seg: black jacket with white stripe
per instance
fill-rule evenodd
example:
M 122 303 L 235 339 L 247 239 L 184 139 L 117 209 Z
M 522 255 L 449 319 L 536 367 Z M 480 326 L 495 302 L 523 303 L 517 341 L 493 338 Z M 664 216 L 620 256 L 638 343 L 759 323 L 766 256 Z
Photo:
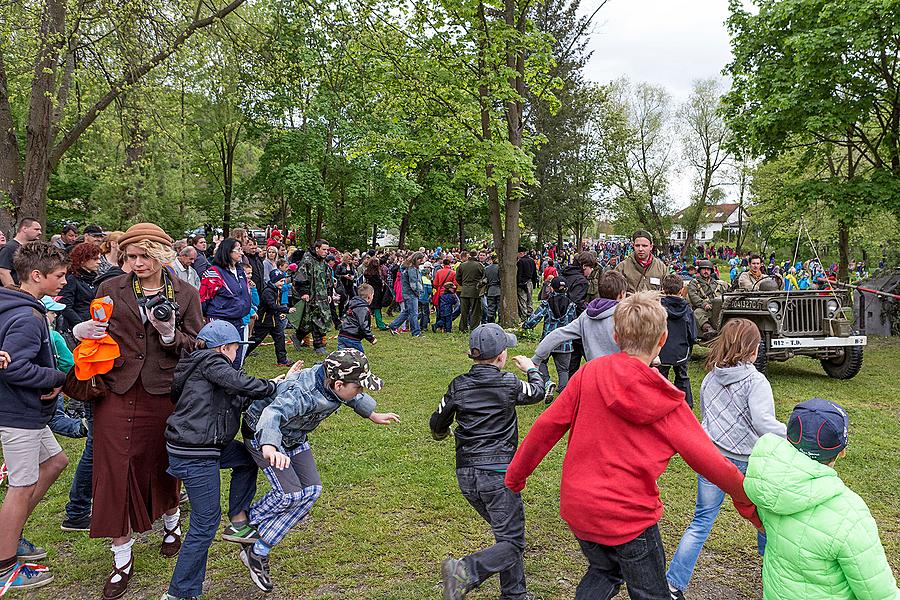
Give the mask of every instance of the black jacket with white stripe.
M 545 397 L 545 382 L 537 369 L 528 369 L 526 383 L 510 372 L 504 372 L 495 366 L 477 363 L 471 367 L 470 371 L 453 379 L 437 410 L 431 415 L 430 426 L 434 439 L 444 439 L 449 433 L 451 425 L 455 417 L 457 424 L 455 431 L 457 468 L 480 466 L 494 468 L 505 466 L 512 460 L 518 445 L 516 406 L 538 403 Z

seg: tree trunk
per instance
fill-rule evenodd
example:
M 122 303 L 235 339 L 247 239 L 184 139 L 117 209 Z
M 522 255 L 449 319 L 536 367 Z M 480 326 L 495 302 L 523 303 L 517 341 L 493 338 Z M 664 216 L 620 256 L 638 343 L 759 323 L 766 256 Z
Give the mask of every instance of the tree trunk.
M 372 229 L 372 241 L 371 248 L 373 249 L 377 248 L 378 232 L 378 224 L 374 222 Z
M 322 235 L 324 216 L 324 211 L 322 206 L 317 206 L 316 227 L 316 233 L 315 240 L 322 239 Z
M 311 204 L 307 204 L 306 210 L 305 227 L 305 235 L 307 243 L 306 248 L 312 248 L 314 241 L 312 234 L 312 208 Z
M 408 232 L 410 219 L 412 211 L 412 207 L 414 203 L 414 199 L 411 199 L 409 207 L 402 217 L 399 230 L 398 249 L 402 250 L 406 249 L 406 239 Z
M 839 249 L 839 263 L 838 280 L 845 282 L 849 281 L 848 273 L 849 265 L 849 250 L 850 228 L 848 224 L 843 220 L 838 220 Z
M 562 223 L 559 221 L 557 221 L 556 226 L 556 231 L 557 235 L 556 239 L 557 249 L 557 253 L 561 252 L 564 246 L 563 231 Z
M 17 217 L 17 211 L 23 195 L 22 176 L 22 169 L 18 139 L 8 95 L 8 85 L 2 52 L 0 55 L 0 195 L 0 231 L 13 235 Z
M 461 213 L 458 217 L 458 225 L 459 247 L 460 249 L 464 249 L 466 246 L 466 241 L 464 223 L 464 217 Z

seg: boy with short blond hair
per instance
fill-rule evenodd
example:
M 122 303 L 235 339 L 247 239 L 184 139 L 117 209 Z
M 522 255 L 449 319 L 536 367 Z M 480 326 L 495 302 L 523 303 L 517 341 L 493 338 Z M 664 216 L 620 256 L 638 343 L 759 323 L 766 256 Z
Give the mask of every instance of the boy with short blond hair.
M 666 315 L 657 292 L 639 292 L 617 304 L 613 335 L 622 351 L 590 361 L 575 374 L 562 394 L 534 423 L 508 468 L 505 482 L 513 491 L 520 492 L 533 470 L 566 432 L 570 433 L 563 465 L 560 495 L 560 513 L 578 540 L 590 567 L 576 589 L 576 600 L 613 597 L 625 582 L 632 598 L 668 598 L 670 593 L 665 576 L 665 554 L 658 526 L 663 510 L 656 482 L 676 452 L 696 471 L 730 494 L 739 512 L 756 526 L 761 527 L 755 508 L 743 491 L 741 472 L 719 453 L 690 410 L 681 392 L 649 366 L 667 340 Z

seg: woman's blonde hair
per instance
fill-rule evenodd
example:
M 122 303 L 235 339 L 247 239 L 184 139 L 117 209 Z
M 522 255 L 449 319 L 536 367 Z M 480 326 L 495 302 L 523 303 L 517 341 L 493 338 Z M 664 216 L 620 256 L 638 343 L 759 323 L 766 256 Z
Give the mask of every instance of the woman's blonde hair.
M 653 353 L 663 333 L 667 328 L 667 313 L 661 304 L 659 291 L 646 291 L 634 294 L 618 303 L 613 314 L 614 322 L 614 329 L 619 347 L 622 351 L 633 355 Z
M 722 327 L 717 337 L 710 345 L 710 350 L 705 367 L 710 371 L 717 367 L 730 367 L 750 361 L 760 344 L 761 338 L 758 328 L 752 321 L 740 318 L 728 320 Z
M 130 243 L 124 248 L 120 248 L 120 253 L 124 256 L 127 248 L 132 246 L 143 249 L 148 257 L 159 262 L 162 266 L 170 263 L 176 258 L 176 254 L 172 247 L 163 244 L 159 242 L 144 239 L 139 241 Z

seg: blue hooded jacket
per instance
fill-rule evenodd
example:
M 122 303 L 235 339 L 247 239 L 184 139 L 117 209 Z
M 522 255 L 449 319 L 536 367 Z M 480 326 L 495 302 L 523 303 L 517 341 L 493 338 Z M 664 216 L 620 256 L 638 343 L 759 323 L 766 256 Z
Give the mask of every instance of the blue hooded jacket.
M 40 396 L 63 384 L 67 375 L 57 370 L 45 309 L 42 303 L 27 293 L 12 289 L 0 288 L 0 347 L 10 355 L 11 361 L 8 367 L 0 372 L 0 426 L 27 429 L 42 429 L 50 420 L 56 410 L 56 397 L 46 402 L 41 401 Z

